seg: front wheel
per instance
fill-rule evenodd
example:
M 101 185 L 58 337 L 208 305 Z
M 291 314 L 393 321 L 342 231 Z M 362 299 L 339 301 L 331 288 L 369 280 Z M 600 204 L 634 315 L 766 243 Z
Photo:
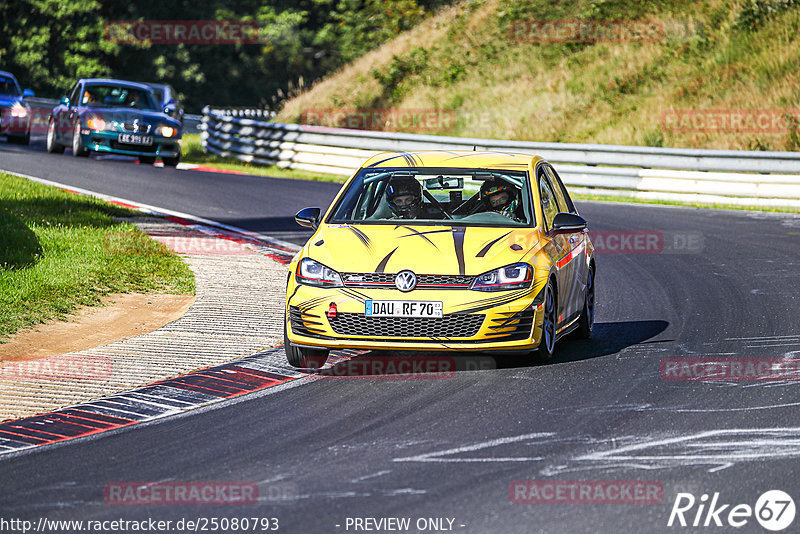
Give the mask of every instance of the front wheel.
M 138 159 L 140 164 L 152 165 L 156 162 L 156 157 L 154 156 L 139 156 Z
M 544 315 L 543 319 L 541 340 L 536 353 L 536 360 L 540 363 L 545 363 L 550 361 L 553 357 L 555 350 L 556 326 L 556 303 L 555 294 L 551 283 L 549 281 L 545 288 L 543 306 Z
M 53 153 L 60 154 L 64 152 L 65 146 L 60 144 L 56 140 L 55 122 L 54 118 L 49 120 L 46 141 L 46 149 L 48 153 Z
M 162 160 L 165 166 L 174 167 L 176 167 L 180 161 L 180 155 L 178 155 L 174 157 L 162 157 Z
M 581 339 L 588 339 L 592 334 L 594 318 L 595 298 L 594 275 L 594 269 L 590 268 L 588 273 L 586 293 L 583 310 L 579 320 L 578 327 L 575 333 L 575 337 Z
M 288 339 L 286 322 L 284 322 L 284 347 L 289 364 L 295 367 L 300 368 L 321 369 L 328 360 L 329 350 L 325 349 L 313 349 L 294 346 Z
M 82 139 L 80 133 L 80 120 L 78 120 L 75 125 L 74 132 L 73 131 L 72 150 L 73 156 L 78 157 L 87 157 L 89 154 L 89 150 L 84 147 Z

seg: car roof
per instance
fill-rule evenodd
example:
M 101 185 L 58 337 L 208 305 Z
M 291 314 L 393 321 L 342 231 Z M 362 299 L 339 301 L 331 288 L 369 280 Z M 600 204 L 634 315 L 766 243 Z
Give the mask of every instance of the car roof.
M 5 71 L 0 70 L 0 75 L 6 76 L 16 80 L 16 78 L 11 72 Z
M 534 166 L 542 157 L 525 154 L 482 151 L 418 151 L 416 152 L 384 152 L 371 157 L 362 167 L 367 168 L 425 167 L 446 168 L 450 167 L 459 168 L 472 168 L 518 170 L 525 170 L 533 160 Z
M 132 81 L 116 79 L 90 78 L 88 79 L 83 79 L 79 80 L 79 82 L 95 84 L 96 83 L 108 84 L 113 85 L 122 85 L 131 86 L 148 91 L 152 91 L 152 89 L 146 85 L 141 83 Z

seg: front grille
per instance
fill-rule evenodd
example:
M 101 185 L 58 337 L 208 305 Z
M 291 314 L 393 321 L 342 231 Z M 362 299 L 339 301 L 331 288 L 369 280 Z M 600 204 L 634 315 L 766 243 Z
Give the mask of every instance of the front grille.
M 446 315 L 440 318 L 368 317 L 362 314 L 354 313 L 338 313 L 336 317 L 327 319 L 335 333 L 345 336 L 360 336 L 384 338 L 399 337 L 456 338 L 466 338 L 475 336 L 483 323 L 485 316 L 480 314 Z
M 148 134 L 152 128 L 152 124 L 141 122 L 126 122 L 122 124 L 124 131 L 128 133 L 143 134 Z
M 474 276 L 456 275 L 417 274 L 417 289 L 468 289 L 474 279 Z M 398 275 L 391 273 L 345 273 L 342 275 L 345 286 L 351 287 L 372 288 L 378 288 L 395 287 L 395 277 Z
M 138 152 L 155 153 L 158 149 L 157 144 L 149 145 L 138 145 L 121 143 L 117 141 L 113 140 L 110 143 L 110 147 L 113 149 L 129 151 Z

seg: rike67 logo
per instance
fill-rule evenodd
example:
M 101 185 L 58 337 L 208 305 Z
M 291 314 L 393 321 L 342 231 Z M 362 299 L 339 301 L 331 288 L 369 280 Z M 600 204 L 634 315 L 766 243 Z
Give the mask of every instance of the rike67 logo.
M 670 514 L 667 526 L 716 527 L 740 528 L 751 523 L 753 518 L 765 529 L 772 531 L 781 531 L 789 527 L 794 520 L 796 511 L 794 502 L 791 496 L 780 490 L 769 490 L 762 494 L 756 501 L 754 506 L 747 504 L 732 505 L 721 500 L 719 492 L 715 492 L 709 499 L 709 494 L 703 494 L 698 500 L 692 493 L 678 493 Z

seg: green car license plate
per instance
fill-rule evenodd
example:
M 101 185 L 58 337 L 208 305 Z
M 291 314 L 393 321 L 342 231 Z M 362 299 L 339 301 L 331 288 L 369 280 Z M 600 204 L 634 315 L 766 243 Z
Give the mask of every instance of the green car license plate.
M 118 139 L 120 143 L 136 145 L 149 146 L 153 145 L 153 137 L 151 136 L 140 135 L 132 134 L 128 134 L 120 133 Z

